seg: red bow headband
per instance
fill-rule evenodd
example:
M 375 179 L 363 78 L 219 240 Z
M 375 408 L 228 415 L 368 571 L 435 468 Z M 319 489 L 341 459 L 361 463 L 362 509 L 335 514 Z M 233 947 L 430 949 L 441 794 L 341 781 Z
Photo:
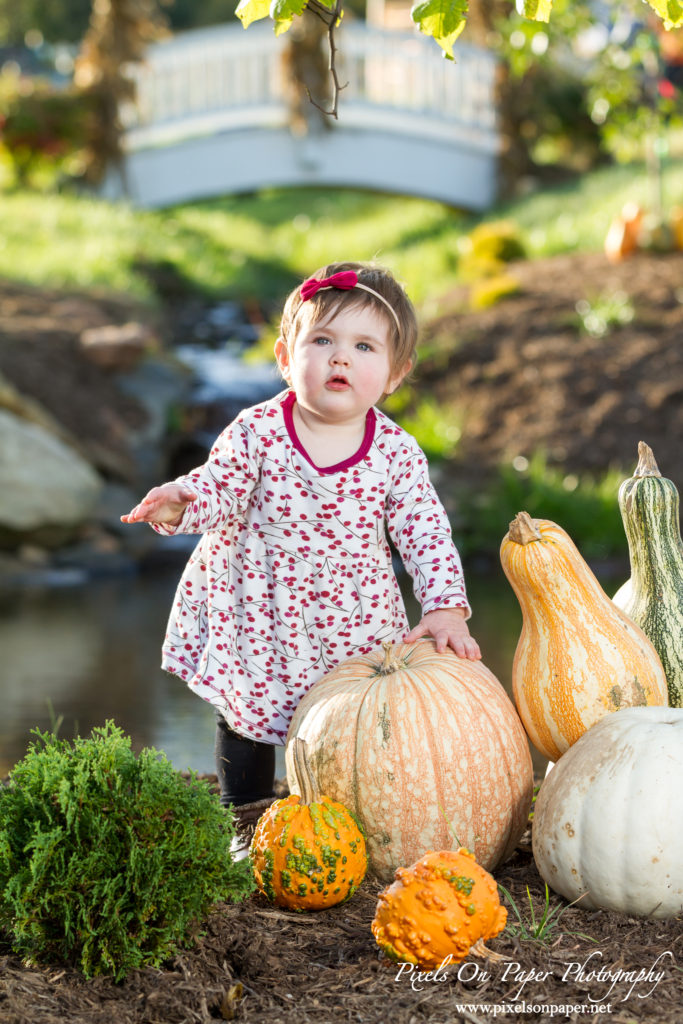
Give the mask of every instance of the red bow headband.
M 396 312 L 387 299 L 378 292 L 359 281 L 358 276 L 354 271 L 340 271 L 324 279 L 309 278 L 301 285 L 300 292 L 302 302 L 309 300 L 319 291 L 331 288 L 336 288 L 342 290 L 350 290 L 354 288 L 359 288 L 373 295 L 381 301 L 390 312 L 400 333 L 400 323 Z

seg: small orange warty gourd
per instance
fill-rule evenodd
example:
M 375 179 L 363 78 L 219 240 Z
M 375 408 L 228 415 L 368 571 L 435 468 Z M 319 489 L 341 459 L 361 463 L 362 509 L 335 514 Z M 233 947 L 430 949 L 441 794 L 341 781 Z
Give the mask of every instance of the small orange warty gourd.
M 379 894 L 376 912 L 371 928 L 376 942 L 392 960 L 412 963 L 426 969 L 438 967 L 450 955 L 455 962 L 463 960 L 471 949 L 478 954 L 489 953 L 481 944 L 500 933 L 506 925 L 507 911 L 500 905 L 496 882 L 489 873 L 476 862 L 472 853 L 462 847 L 455 851 L 429 852 L 411 867 L 397 869 L 394 883 Z
M 556 760 L 604 715 L 624 707 L 668 704 L 666 677 L 657 652 L 645 633 L 611 602 L 566 532 L 552 521 L 531 518 L 526 512 L 519 512 L 501 544 L 501 564 L 522 608 L 523 626 L 513 662 L 512 681 L 517 710 L 533 744 L 552 761 Z
M 308 768 L 304 741 L 295 739 L 293 754 L 300 796 L 294 794 L 274 802 L 263 814 L 257 824 L 250 848 L 254 878 L 259 889 L 271 901 L 282 907 L 298 911 L 323 909 L 341 903 L 353 894 L 365 875 L 368 861 L 364 837 L 356 821 L 346 807 L 319 793 Z

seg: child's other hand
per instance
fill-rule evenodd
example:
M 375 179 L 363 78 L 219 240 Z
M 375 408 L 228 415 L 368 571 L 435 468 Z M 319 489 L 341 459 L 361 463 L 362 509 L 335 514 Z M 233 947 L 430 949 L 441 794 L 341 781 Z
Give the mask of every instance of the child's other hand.
M 405 638 L 405 642 L 413 642 L 425 636 L 430 636 L 434 638 L 438 652 L 443 653 L 449 645 L 457 656 L 471 660 L 480 660 L 481 656 L 479 645 L 471 635 L 464 617 L 464 609 L 453 609 L 436 610 L 425 614 L 418 625 L 410 631 Z
M 179 524 L 186 506 L 196 498 L 197 494 L 184 486 L 171 482 L 152 489 L 132 511 L 120 517 L 121 521 L 125 523 L 146 522 L 157 524 L 174 526 Z

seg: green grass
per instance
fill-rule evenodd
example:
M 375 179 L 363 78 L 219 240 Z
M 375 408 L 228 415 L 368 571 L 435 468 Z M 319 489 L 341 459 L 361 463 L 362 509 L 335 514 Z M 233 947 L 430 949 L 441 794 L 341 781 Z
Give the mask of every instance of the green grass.
M 545 884 L 544 900 L 540 910 L 536 910 L 528 885 L 526 890 L 529 907 L 527 912 L 523 913 L 508 890 L 499 883 L 498 887 L 510 905 L 516 921 L 508 924 L 505 931 L 523 941 L 549 947 L 561 935 L 580 937 L 593 942 L 598 941 L 582 932 L 566 931 L 558 928 L 560 919 L 566 910 L 576 904 L 578 900 L 568 904 L 559 903 L 551 908 L 549 886 Z
M 546 256 L 569 250 L 600 250 L 610 220 L 628 199 L 648 205 L 652 189 L 642 165 L 601 169 L 567 184 L 500 206 L 480 218 L 429 200 L 341 189 L 280 189 L 189 204 L 162 211 L 135 209 L 124 203 L 115 204 L 74 195 L 17 191 L 1 194 L 0 276 L 41 286 L 98 288 L 153 300 L 155 294 L 145 267 L 170 266 L 181 285 L 193 291 L 256 299 L 276 309 L 291 286 L 321 264 L 338 259 L 378 260 L 388 265 L 407 286 L 424 319 L 438 311 L 441 299 L 458 281 L 459 240 L 477 225 L 503 218 L 516 222 L 530 257 Z M 683 159 L 676 159 L 666 167 L 664 191 L 668 205 L 683 204 Z
M 467 526 L 461 539 L 461 549 L 470 554 L 495 550 L 500 542 L 501 524 L 506 524 L 521 510 L 527 511 L 532 517 L 548 519 L 560 525 L 577 543 L 583 557 L 589 560 L 601 559 L 624 552 L 623 528 L 617 500 L 618 489 L 623 479 L 629 475 L 627 471 L 612 468 L 596 478 L 576 475 L 548 465 L 543 452 L 538 452 L 530 460 L 522 459 L 499 467 L 497 476 L 485 491 L 462 496 L 461 513 Z

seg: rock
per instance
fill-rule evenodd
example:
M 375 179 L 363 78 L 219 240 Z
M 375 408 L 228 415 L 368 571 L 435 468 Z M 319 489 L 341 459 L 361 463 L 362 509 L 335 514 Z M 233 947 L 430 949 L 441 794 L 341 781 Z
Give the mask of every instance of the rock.
M 100 478 L 87 462 L 74 450 L 39 424 L 26 421 L 7 411 L 0 409 L 0 529 L 6 542 L 14 532 L 18 544 L 29 541 L 31 532 L 44 530 L 68 533 L 90 518 L 101 488 Z
M 80 447 L 77 441 L 69 431 L 35 399 L 19 391 L 4 375 L 0 372 L 0 408 L 24 420 L 37 424 L 42 427 L 49 433 L 55 436 L 80 453 Z
M 138 322 L 132 321 L 121 325 L 110 325 L 90 328 L 81 332 L 79 340 L 81 348 L 88 359 L 103 369 L 119 372 L 127 372 L 137 367 L 147 352 L 154 350 L 159 346 L 155 333 L 148 327 Z
M 190 395 L 192 383 L 192 372 L 176 358 L 161 354 L 147 359 L 131 372 L 120 374 L 117 379 L 117 386 L 120 393 L 136 401 L 145 410 L 145 422 L 136 429 L 129 429 L 127 435 L 128 447 L 137 469 L 137 479 L 151 485 L 164 481 L 167 461 L 166 443 L 170 422 L 179 417 Z

